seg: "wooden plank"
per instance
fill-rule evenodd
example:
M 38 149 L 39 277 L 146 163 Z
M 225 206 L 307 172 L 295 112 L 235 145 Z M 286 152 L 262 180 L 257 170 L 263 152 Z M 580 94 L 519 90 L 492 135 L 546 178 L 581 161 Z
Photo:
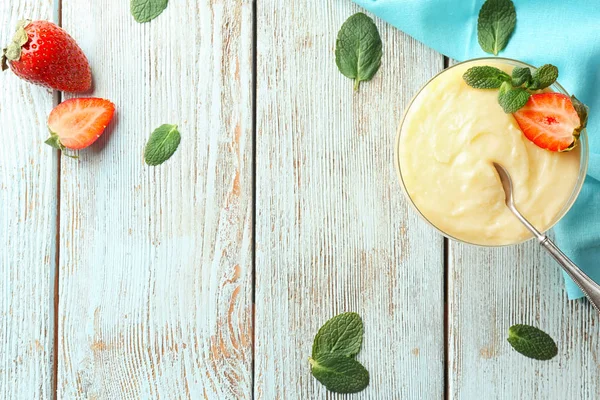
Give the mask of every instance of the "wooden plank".
M 324 398 L 327 392 L 310 374 L 308 361 L 314 336 L 320 326 L 333 315 L 345 311 L 359 311 L 365 323 L 365 340 L 358 358 L 371 373 L 371 383 L 360 398 L 442 398 L 443 389 L 443 241 L 409 207 L 401 191 L 393 161 L 395 136 L 404 108 L 418 88 L 443 67 L 442 57 L 377 19 L 384 45 L 383 65 L 373 80 L 362 84 L 359 93 L 353 92 L 353 82 L 342 76 L 335 66 L 334 50 L 337 33 L 343 22 L 360 9 L 348 1 L 291 0 L 283 8 L 277 0 L 257 1 L 257 166 L 255 395 L 257 399 L 297 399 Z
M 587 301 L 571 301 L 567 299 L 559 267 L 533 241 L 522 245 L 499 249 L 486 249 L 457 244 L 450 245 L 449 319 L 451 328 L 449 333 L 450 373 L 450 399 L 489 399 L 595 399 L 600 397 L 600 380 L 599 369 L 600 339 L 598 335 L 599 316 Z M 560 353 L 553 360 L 542 362 L 528 359 L 514 351 L 506 341 L 509 326 L 524 323 L 540 327 L 557 341 Z
M 502 248 L 484 248 L 449 242 L 448 318 L 449 322 L 449 399 L 484 399 L 553 399 L 568 400 L 595 399 L 600 397 L 600 381 L 599 368 L 600 340 L 597 334 L 599 321 L 598 315 L 587 301 L 569 301 L 564 290 L 564 283 L 559 266 L 532 241 L 521 245 Z M 557 342 L 560 354 L 552 360 L 543 362 L 528 359 L 514 351 L 506 341 L 509 327 L 521 323 L 534 325 L 549 333 Z
M 26 399 L 51 398 L 52 384 L 54 276 L 56 266 L 57 154 L 43 142 L 47 133 L 45 121 L 53 105 L 53 94 L 51 90 L 30 84 L 18 78 L 11 72 L 0 73 L 0 85 L 2 92 L 0 99 L 0 125 L 2 129 L 2 145 L 0 149 L 0 264 L 0 373 L 0 399 Z M 24 18 L 53 20 L 53 0 L 35 1 L 15 0 L 0 2 L 0 43 L 7 44 L 12 38 L 17 21 Z
M 61 187 L 59 344 L 58 393 L 65 398 L 149 399 L 250 398 L 252 382 L 252 132 L 252 1 L 171 1 L 163 14 L 148 24 L 137 24 L 129 13 L 129 1 L 63 0 L 63 24 L 78 40 L 89 57 L 94 73 L 95 95 L 111 99 L 117 106 L 117 116 L 101 139 L 89 149 L 81 152 L 79 162 L 62 157 Z M 142 162 L 144 145 L 153 129 L 164 123 L 177 123 L 182 136 L 181 145 L 171 160 L 153 169 Z
M 53 105 L 53 94 L 51 90 L 32 85 L 18 78 L 11 72 L 0 73 L 0 85 L 3 89 L 3 94 L 0 98 L 0 125 L 3 131 L 3 144 L 0 149 L 0 245 L 4 249 L 0 253 L 0 342 L 2 356 L 0 360 L 0 399 L 21 399 L 50 398 L 52 390 L 52 368 L 54 323 L 53 318 L 54 296 L 54 275 L 56 267 L 57 154 L 43 142 L 47 133 L 45 121 Z M 0 3 L 0 25 L 4 27 L 0 32 L 0 43 L 9 43 L 14 31 L 10 28 L 23 18 L 52 20 L 54 7 L 52 0 L 40 1 L 28 1 L 20 0 Z

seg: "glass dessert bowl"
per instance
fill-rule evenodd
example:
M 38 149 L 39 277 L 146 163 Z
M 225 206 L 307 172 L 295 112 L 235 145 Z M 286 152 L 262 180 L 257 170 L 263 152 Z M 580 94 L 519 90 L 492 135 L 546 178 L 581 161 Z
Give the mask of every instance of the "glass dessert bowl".
M 582 131 L 576 147 L 569 152 L 553 152 L 540 148 L 524 136 L 512 114 L 506 114 L 497 102 L 498 90 L 475 89 L 467 85 L 462 78 L 465 71 L 474 66 L 490 65 L 510 73 L 514 67 L 534 67 L 518 61 L 504 58 L 482 58 L 457 64 L 439 73 L 420 89 L 407 108 L 398 131 L 396 143 L 395 163 L 404 192 L 421 217 L 448 238 L 471 244 L 485 246 L 500 246 L 516 244 L 529 240 L 532 236 L 511 213 L 505 205 L 503 189 L 492 162 L 502 164 L 510 173 L 514 182 L 515 205 L 542 232 L 551 229 L 572 207 L 583 185 L 588 166 L 588 144 L 586 130 Z M 568 94 L 559 84 L 555 83 L 545 91 Z

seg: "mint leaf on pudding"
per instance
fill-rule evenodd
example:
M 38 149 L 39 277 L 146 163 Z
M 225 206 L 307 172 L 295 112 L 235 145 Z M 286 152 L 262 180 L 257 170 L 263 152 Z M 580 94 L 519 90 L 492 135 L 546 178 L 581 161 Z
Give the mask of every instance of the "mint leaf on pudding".
M 319 330 L 314 339 L 312 350 L 312 357 L 316 358 L 323 354 L 333 353 L 342 355 L 348 357 L 354 357 L 360 350 L 362 342 L 363 332 L 363 325 L 362 320 L 358 314 L 353 312 L 347 312 L 338 315 L 327 321 Z
M 537 90 L 544 89 L 550 86 L 555 83 L 559 75 L 557 67 L 550 64 L 546 64 L 538 68 L 533 74 L 531 82 L 528 86 L 528 89 L 533 90 Z
M 531 80 L 532 76 L 531 71 L 528 67 L 515 67 L 512 72 L 512 85 L 515 87 L 519 87 L 527 83 Z
M 511 76 L 497 68 L 489 66 L 478 66 L 470 68 L 463 74 L 463 80 L 470 86 L 477 89 L 495 89 L 499 88 L 498 101 L 501 106 L 506 113 L 515 113 L 527 104 L 533 92 L 547 87 L 553 84 L 556 80 L 558 76 L 558 68 L 552 65 L 546 64 L 539 68 L 532 74 L 528 67 L 514 67 Z M 574 104 L 580 115 L 582 123 L 587 122 L 587 108 L 582 103 L 575 99 L 578 105 Z
M 516 351 L 527 357 L 538 360 L 550 360 L 558 354 L 558 349 L 555 342 L 548 334 L 533 326 L 518 324 L 509 328 L 509 336 L 507 340 Z
M 481 47 L 485 52 L 496 55 L 505 48 L 515 28 L 517 19 L 514 5 L 511 0 L 487 0 L 480 10 L 478 21 L 478 40 Z
M 323 354 L 316 359 L 310 358 L 311 370 L 313 376 L 329 390 L 338 393 L 356 393 L 365 389 L 369 383 L 369 373 L 361 364 L 352 358 L 337 354 Z
M 497 68 L 489 66 L 477 66 L 469 69 L 463 74 L 463 80 L 471 87 L 479 89 L 495 89 L 500 88 L 503 83 L 508 81 L 512 78 L 508 74 Z
M 336 64 L 341 73 L 345 76 L 355 81 L 354 89 L 358 90 L 361 81 L 367 81 L 371 80 L 381 65 L 382 52 L 382 43 L 380 35 L 376 26 L 372 19 L 363 13 L 357 13 L 347 19 L 341 27 L 337 37 L 335 53 Z
M 177 125 L 164 124 L 154 130 L 146 145 L 144 153 L 144 158 L 146 163 L 151 166 L 156 166 L 161 164 L 167 160 L 173 155 L 180 143 L 181 139 L 180 133 L 177 129 Z
M 168 0 L 131 0 L 130 5 L 130 9 L 131 13 L 136 21 L 140 23 L 148 22 L 155 18 L 163 12 L 166 8 L 168 4 Z
M 498 97 L 498 101 L 500 105 L 503 109 L 505 113 L 513 113 L 517 111 L 523 107 L 527 102 L 531 94 L 522 88 L 516 88 L 512 87 L 510 83 L 506 82 L 501 86 Z

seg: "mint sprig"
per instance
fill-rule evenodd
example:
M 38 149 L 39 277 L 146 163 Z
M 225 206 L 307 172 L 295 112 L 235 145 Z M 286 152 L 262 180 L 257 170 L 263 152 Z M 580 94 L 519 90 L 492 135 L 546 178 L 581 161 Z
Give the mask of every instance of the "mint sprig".
M 380 35 L 376 26 L 372 19 L 363 13 L 358 13 L 353 15 L 346 20 L 338 33 L 336 44 L 335 55 L 336 64 L 341 73 L 345 76 L 355 81 L 354 88 L 357 91 L 361 82 L 371 80 L 380 67 L 382 55 L 382 43 Z
M 515 28 L 517 19 L 515 7 L 511 0 L 487 0 L 480 9 L 478 20 L 478 40 L 481 47 L 485 52 L 496 55 L 505 48 Z
M 544 89 L 554 84 L 558 76 L 558 68 L 550 64 L 546 64 L 533 72 L 527 67 L 515 67 L 510 75 L 497 68 L 489 66 L 476 66 L 468 69 L 463 75 L 463 80 L 470 86 L 477 89 L 499 89 L 498 102 L 506 113 L 515 113 L 526 104 L 533 91 Z
M 312 355 L 309 359 L 313 376 L 329 390 L 338 393 L 355 393 L 363 390 L 369 385 L 369 373 L 359 362 L 354 359 L 361 347 L 363 334 L 363 325 L 362 320 L 358 314 L 350 312 L 337 315 L 326 322 L 319 330 L 313 342 Z
M 554 340 L 545 332 L 533 326 L 519 324 L 510 327 L 508 341 L 513 348 L 518 352 L 527 357 L 538 360 L 550 360 L 558 354 L 558 349 Z

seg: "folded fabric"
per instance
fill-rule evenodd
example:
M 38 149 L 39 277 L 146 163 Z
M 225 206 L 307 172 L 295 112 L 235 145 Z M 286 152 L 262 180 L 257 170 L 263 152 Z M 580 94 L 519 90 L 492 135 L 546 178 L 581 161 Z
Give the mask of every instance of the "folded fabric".
M 555 232 L 557 243 L 569 257 L 597 282 L 600 282 L 600 95 L 600 0 L 567 1 L 563 0 L 513 0 L 517 11 L 517 25 L 507 47 L 499 55 L 520 60 L 537 66 L 549 63 L 557 66 L 560 72 L 559 81 L 569 93 L 573 93 L 591 109 L 588 130 L 590 148 L 590 161 L 588 175 L 582 191 L 572 210 L 556 225 Z M 483 52 L 478 44 L 477 33 L 477 22 L 479 11 L 485 0 L 353 0 L 357 3 L 406 33 L 446 56 L 461 61 L 490 55 Z M 577 286 L 565 275 L 567 292 L 570 300 L 584 296 Z

